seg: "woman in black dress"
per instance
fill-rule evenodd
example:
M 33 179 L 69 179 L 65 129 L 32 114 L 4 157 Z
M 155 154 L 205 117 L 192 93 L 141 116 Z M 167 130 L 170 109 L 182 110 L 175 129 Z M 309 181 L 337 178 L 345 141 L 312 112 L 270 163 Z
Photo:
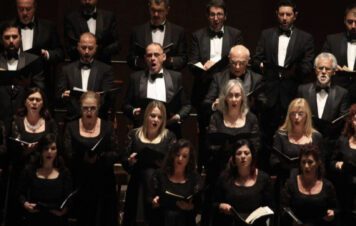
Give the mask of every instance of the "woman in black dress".
M 161 166 L 162 161 L 167 153 L 168 153 L 169 147 L 175 140 L 175 135 L 165 128 L 166 124 L 166 110 L 164 104 L 158 101 L 152 101 L 146 108 L 144 116 L 143 125 L 129 132 L 129 141 L 125 155 L 122 161 L 125 168 L 131 175 L 127 190 L 125 204 L 123 223 L 124 226 L 133 226 L 140 222 L 141 223 L 148 223 L 150 204 L 147 195 L 149 183 L 152 177 L 153 172 Z
M 256 168 L 256 153 L 252 144 L 247 140 L 238 140 L 232 149 L 233 151 L 227 167 L 221 176 L 214 195 L 214 204 L 215 216 L 213 220 L 213 225 L 246 225 L 235 216 L 234 217 L 232 208 L 244 218 L 256 209 L 260 207 L 267 206 L 272 209 L 273 207 L 273 197 L 270 180 L 268 175 L 262 171 Z M 266 219 L 262 220 L 262 219 L 255 222 L 253 225 L 266 225 Z
M 356 224 L 356 214 L 351 212 L 356 210 L 356 140 L 356 104 L 353 104 L 350 108 L 349 115 L 346 122 L 345 127 L 343 134 L 339 139 L 337 143 L 336 147 L 331 160 L 331 171 L 334 177 L 337 193 L 340 201 L 341 211 L 341 215 L 340 219 L 342 219 L 343 225 L 347 226 Z
M 203 184 L 200 176 L 196 170 L 196 163 L 195 152 L 191 144 L 188 140 L 182 139 L 172 145 L 172 147 L 167 156 L 162 168 L 156 171 L 152 179 L 150 199 L 154 208 L 150 225 L 155 226 L 196 226 L 195 219 L 201 202 L 200 193 Z
M 117 219 L 117 200 L 115 187 L 116 183 L 112 165 L 118 160 L 118 150 L 117 139 L 112 124 L 98 117 L 98 111 L 100 107 L 100 95 L 92 91 L 88 91 L 82 95 L 80 100 L 82 116 L 78 119 L 67 124 L 64 137 L 64 146 L 70 161 L 75 187 L 78 191 L 75 207 L 79 226 L 114 226 L 118 224 Z
M 12 130 L 10 136 L 26 142 L 13 142 L 14 145 L 10 154 L 10 158 L 15 161 L 17 166 L 21 165 L 23 166 L 28 162 L 32 152 L 36 149 L 36 144 L 45 134 L 50 133 L 57 135 L 57 127 L 56 123 L 51 116 L 48 110 L 45 96 L 44 92 L 39 88 L 33 87 L 26 92 L 24 101 L 24 105 L 19 111 L 17 115 L 16 115 L 12 124 Z
M 271 165 L 272 175 L 277 175 L 278 179 L 277 183 L 279 187 L 284 185 L 285 181 L 289 176 L 292 169 L 298 169 L 298 158 L 301 146 L 311 143 L 316 145 L 321 146 L 322 138 L 321 134 L 313 128 L 311 111 L 309 105 L 305 99 L 301 98 L 295 98 L 289 105 L 287 114 L 283 125 L 279 129 L 274 136 L 273 151 L 271 157 Z
M 289 208 L 294 214 L 304 225 L 313 226 L 323 226 L 334 225 L 335 210 L 337 205 L 336 194 L 333 185 L 323 177 L 323 169 L 321 157 L 319 151 L 318 146 L 311 144 L 302 146 L 300 150 L 299 159 L 299 173 L 292 176 L 288 179 L 283 190 L 281 200 L 281 206 L 284 208 Z M 295 224 L 285 211 L 282 216 L 283 221 L 281 225 L 286 226 Z
M 72 190 L 72 180 L 68 169 L 64 167 L 63 160 L 60 155 L 56 142 L 56 136 L 53 134 L 46 134 L 41 139 L 38 144 L 39 157 L 25 168 L 19 180 L 19 201 L 24 210 L 25 221 L 22 225 L 35 226 L 46 226 L 50 225 L 57 226 L 63 226 L 68 225 L 66 214 L 69 206 L 64 204 L 63 209 L 59 207 L 70 194 Z

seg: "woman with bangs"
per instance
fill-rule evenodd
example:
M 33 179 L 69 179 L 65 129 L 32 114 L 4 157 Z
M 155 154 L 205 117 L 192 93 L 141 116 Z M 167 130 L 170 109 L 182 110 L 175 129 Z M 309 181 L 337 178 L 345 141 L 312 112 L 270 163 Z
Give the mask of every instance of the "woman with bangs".
M 166 128 L 167 117 L 166 119 L 166 109 L 163 103 L 159 101 L 153 101 L 148 104 L 144 114 L 143 125 L 140 127 L 129 132 L 128 137 L 128 144 L 124 155 L 122 158 L 122 162 L 125 169 L 131 175 L 127 190 L 126 195 L 123 223 L 124 226 L 133 226 L 139 223 L 148 223 L 149 215 L 151 204 L 151 200 L 148 200 L 147 194 L 150 181 L 155 170 L 161 167 L 162 162 L 168 151 L 170 146 L 175 140 L 175 135 Z
M 287 114 L 284 122 L 274 136 L 273 151 L 271 158 L 271 165 L 272 175 L 277 175 L 281 186 L 289 176 L 292 169 L 296 169 L 298 166 L 298 158 L 301 146 L 312 143 L 320 147 L 322 140 L 322 135 L 313 128 L 311 111 L 309 105 L 305 99 L 301 98 L 295 98 L 289 105 Z

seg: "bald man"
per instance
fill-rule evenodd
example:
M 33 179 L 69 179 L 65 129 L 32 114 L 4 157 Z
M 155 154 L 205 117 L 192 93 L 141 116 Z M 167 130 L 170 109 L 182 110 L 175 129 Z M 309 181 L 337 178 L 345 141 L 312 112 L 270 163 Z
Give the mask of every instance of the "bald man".
M 92 33 L 86 32 L 81 35 L 77 47 L 78 54 L 81 58 L 63 67 L 61 74 L 58 80 L 58 84 L 56 94 L 57 99 L 63 101 L 67 109 L 67 120 L 72 120 L 78 118 L 80 115 L 80 108 L 79 101 L 80 95 L 79 95 L 72 91 L 75 87 L 80 89 L 83 91 L 91 91 L 100 92 L 112 89 L 113 79 L 113 71 L 111 66 L 94 59 L 98 48 L 96 38 Z M 110 105 L 109 99 L 110 95 L 102 95 L 101 106 L 99 113 L 100 116 L 106 118 L 108 109 Z
M 242 81 L 245 92 L 249 97 L 249 103 L 251 104 L 256 102 L 256 96 L 258 101 L 262 101 L 262 76 L 246 68 L 250 59 L 250 52 L 245 46 L 241 45 L 236 45 L 231 48 L 228 56 L 229 58 L 229 68 L 221 72 L 214 74 L 209 90 L 204 100 L 204 105 L 213 110 L 217 108 L 219 94 L 223 87 L 230 79 L 234 79 L 238 78 Z M 255 111 L 256 106 L 251 106 Z

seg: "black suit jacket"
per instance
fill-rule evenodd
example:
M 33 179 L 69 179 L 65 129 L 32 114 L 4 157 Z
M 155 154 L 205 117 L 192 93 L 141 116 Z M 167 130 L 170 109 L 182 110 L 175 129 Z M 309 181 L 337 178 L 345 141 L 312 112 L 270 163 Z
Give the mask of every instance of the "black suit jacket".
M 41 49 L 44 49 L 48 51 L 50 56 L 49 61 L 52 62 L 59 62 L 64 60 L 64 54 L 63 49 L 60 42 L 56 27 L 54 23 L 48 20 L 35 18 L 34 22 L 35 24 L 34 28 L 32 48 L 25 51 L 33 54 L 41 56 Z M 15 22 L 20 23 L 18 19 Z
M 182 83 L 182 78 L 181 73 L 169 70 L 164 69 L 163 74 L 165 82 L 166 94 L 166 102 L 169 103 L 174 99 L 174 106 L 172 106 L 172 109 L 167 109 L 167 114 L 179 114 L 181 119 L 182 120 L 188 116 L 190 112 L 191 108 L 190 101 L 186 98 Z M 133 109 L 136 108 L 141 107 L 142 102 L 147 96 L 147 85 L 149 77 L 147 72 L 143 71 L 137 71 L 130 76 L 129 84 L 125 101 L 124 108 L 124 112 L 126 116 L 135 121 L 136 121 L 133 116 Z M 171 110 L 175 110 L 178 109 L 176 112 L 170 112 Z M 145 113 L 143 108 L 141 114 Z
M 194 64 L 200 62 L 203 64 L 210 59 L 210 43 L 209 28 L 207 27 L 199 30 L 193 33 L 192 38 L 191 48 L 189 60 L 189 64 Z M 243 43 L 242 35 L 240 30 L 234 28 L 229 26 L 224 26 L 223 42 L 222 49 L 222 57 L 228 56 L 230 49 L 235 45 Z M 220 68 L 219 71 L 220 71 L 225 68 Z
M 115 17 L 114 13 L 105 10 L 97 9 L 96 28 L 96 35 L 98 45 L 97 58 L 101 61 L 106 63 L 110 63 L 112 55 L 118 53 L 120 48 L 118 36 L 118 26 Z M 77 51 L 77 44 L 79 40 L 81 34 L 85 32 L 89 32 L 89 30 L 86 19 L 82 15 L 81 11 L 76 11 L 69 14 L 65 17 L 64 24 L 64 31 L 67 44 L 66 48 L 69 56 L 72 61 L 79 59 L 79 55 Z
M 349 108 L 348 90 L 336 85 L 331 85 L 329 91 L 322 117 L 322 119 L 330 122 L 347 113 Z M 306 99 L 310 106 L 312 113 L 313 117 L 318 117 L 318 112 L 316 96 L 316 89 L 315 91 L 316 83 L 308 83 L 298 87 L 298 97 Z
M 76 61 L 64 66 L 63 66 L 61 74 L 58 80 L 57 87 L 56 96 L 58 100 L 63 100 L 66 105 L 67 109 L 67 119 L 72 120 L 80 116 L 80 105 L 79 103 L 80 95 L 75 95 L 75 93 L 71 91 L 72 95 L 69 97 L 62 98 L 62 93 L 67 90 L 72 90 L 73 87 L 82 88 L 82 81 L 81 70 L 79 61 Z M 105 91 L 112 89 L 113 83 L 113 72 L 112 67 L 106 64 L 96 60 L 94 60 L 92 64 L 90 73 L 89 77 L 87 90 L 98 92 Z M 99 114 L 102 116 L 106 117 L 107 111 L 110 106 L 110 101 L 109 103 L 110 95 L 108 94 L 103 94 L 101 100 L 101 106 Z
M 302 82 L 306 80 L 308 75 L 312 72 L 314 55 L 314 43 L 312 35 L 297 28 L 293 29 L 288 46 L 284 66 L 286 69 L 282 71 L 277 69 L 278 65 L 278 54 L 279 32 L 279 27 L 274 27 L 262 31 L 261 35 L 256 48 L 256 52 L 252 59 L 252 63 L 254 70 L 259 72 L 264 75 L 264 79 L 266 80 L 266 93 L 268 98 L 267 105 L 272 106 L 276 103 L 279 97 L 282 105 L 285 109 L 288 106 L 290 101 L 295 97 L 298 85 Z M 264 63 L 264 70 L 260 71 L 260 64 Z
M 185 33 L 183 28 L 167 21 L 165 27 L 165 33 L 163 43 L 163 48 L 172 43 L 173 46 L 165 50 L 168 59 L 164 62 L 164 67 L 168 69 L 175 70 L 180 70 L 184 68 L 187 62 L 187 45 L 186 40 Z M 148 44 L 152 43 L 152 33 L 149 22 L 141 25 L 134 28 L 131 34 L 129 46 L 130 47 L 127 62 L 131 69 L 137 70 L 141 70 L 145 68 L 145 63 L 144 59 L 145 49 Z
M 220 92 L 224 87 L 230 79 L 235 79 L 230 75 L 230 71 L 231 70 L 227 69 L 221 72 L 220 72 L 213 75 L 213 79 L 211 83 L 207 94 L 205 98 L 203 103 L 208 109 L 211 108 L 212 103 L 219 97 Z M 251 83 L 250 90 L 247 90 L 245 94 L 250 96 L 248 96 L 250 106 L 250 108 L 252 103 L 256 103 L 256 101 L 263 102 L 264 100 L 262 90 L 263 89 L 262 76 L 248 69 L 245 73 L 250 75 L 251 79 Z
M 11 128 L 11 123 L 13 115 L 15 114 L 18 108 L 23 106 L 24 102 L 24 97 L 26 89 L 30 87 L 38 87 L 44 90 L 43 65 L 41 61 L 38 56 L 25 52 L 21 52 L 19 55 L 17 70 L 23 70 L 20 79 L 22 81 L 28 80 L 20 85 L 21 84 L 8 85 L 0 84 L 0 106 L 3 108 L 0 112 L 0 119 L 6 124 L 6 128 L 9 129 Z M 7 70 L 8 68 L 6 59 L 2 53 L 0 55 L 0 68 Z
M 347 35 L 344 31 L 343 33 L 332 34 L 327 36 L 324 45 L 322 49 L 323 52 L 328 52 L 333 54 L 336 58 L 338 63 L 341 67 L 345 65 L 346 66 L 348 66 L 347 57 Z

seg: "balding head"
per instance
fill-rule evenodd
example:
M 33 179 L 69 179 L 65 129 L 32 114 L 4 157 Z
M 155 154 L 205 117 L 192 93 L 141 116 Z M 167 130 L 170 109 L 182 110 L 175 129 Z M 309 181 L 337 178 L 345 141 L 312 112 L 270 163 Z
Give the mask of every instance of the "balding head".
M 81 34 L 77 47 L 78 53 L 79 51 L 81 61 L 86 63 L 90 63 L 94 58 L 97 49 L 96 38 L 92 33 L 88 32 Z
M 244 74 L 245 74 L 249 60 L 250 60 L 250 53 L 248 49 L 245 46 L 241 45 L 236 45 L 230 49 L 229 57 L 230 67 L 230 73 L 236 76 L 240 76 Z

